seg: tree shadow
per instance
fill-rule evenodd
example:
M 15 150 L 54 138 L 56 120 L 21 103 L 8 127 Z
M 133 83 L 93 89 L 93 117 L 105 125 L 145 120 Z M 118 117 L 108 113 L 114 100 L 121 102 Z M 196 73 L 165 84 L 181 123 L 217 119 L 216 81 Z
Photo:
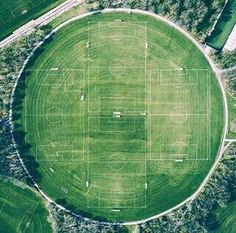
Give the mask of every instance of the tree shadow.
M 40 182 L 42 178 L 42 174 L 39 171 L 39 164 L 36 160 L 35 156 L 32 155 L 31 152 L 32 145 L 26 141 L 27 132 L 26 132 L 22 123 L 23 113 L 24 102 L 26 94 L 27 87 L 27 83 L 26 80 L 29 75 L 27 71 L 23 71 L 23 72 L 18 82 L 14 97 L 13 107 L 12 112 L 13 110 L 12 118 L 13 116 L 14 129 L 13 134 L 17 147 L 19 153 L 21 158 L 23 161 L 28 171 L 33 178 L 36 182 Z M 33 183 L 31 179 L 27 179 L 28 183 L 32 184 Z
M 30 69 L 45 50 L 45 46 L 49 43 L 54 40 L 53 35 L 44 41 L 42 45 L 35 50 L 33 56 L 29 60 L 24 69 L 18 81 L 14 97 L 13 107 L 12 112 L 13 110 L 12 118 L 13 116 L 14 130 L 13 134 L 16 144 L 17 144 L 17 148 L 24 163 L 26 167 L 30 174 L 36 182 L 40 182 L 42 179 L 42 175 L 39 171 L 40 164 L 36 160 L 35 156 L 32 155 L 31 152 L 32 145 L 26 141 L 27 132 L 26 132 L 22 123 L 24 104 L 26 93 L 28 87 L 27 82 L 27 78 L 29 78 L 31 73 Z M 32 181 L 29 177 L 28 182 L 32 184 Z
M 58 198 L 60 199 L 56 199 L 55 202 L 60 205 L 61 205 L 67 209 L 75 213 L 76 214 L 80 215 L 82 217 L 92 219 L 96 221 L 100 221 L 107 222 L 109 221 L 104 217 L 98 216 L 91 213 L 77 208 L 72 204 L 68 203 L 68 201 L 64 198 Z

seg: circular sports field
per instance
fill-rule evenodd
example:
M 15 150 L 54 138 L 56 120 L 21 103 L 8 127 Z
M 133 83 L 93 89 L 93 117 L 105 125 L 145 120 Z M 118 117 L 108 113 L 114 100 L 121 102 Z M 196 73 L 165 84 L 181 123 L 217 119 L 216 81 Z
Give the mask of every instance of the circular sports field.
M 72 22 L 55 33 L 51 39 L 46 42 L 41 50 L 32 58 L 19 83 L 16 94 L 22 101 L 15 101 L 16 123 L 16 138 L 21 148 L 21 154 L 27 166 L 43 191 L 54 200 L 82 215 L 97 219 L 124 222 L 143 219 L 160 213 L 173 207 L 183 201 L 197 190 L 212 166 L 217 156 L 221 143 L 224 121 L 222 94 L 216 78 L 204 56 L 193 43 L 176 29 L 151 17 L 138 14 L 116 13 L 105 13 L 91 16 Z

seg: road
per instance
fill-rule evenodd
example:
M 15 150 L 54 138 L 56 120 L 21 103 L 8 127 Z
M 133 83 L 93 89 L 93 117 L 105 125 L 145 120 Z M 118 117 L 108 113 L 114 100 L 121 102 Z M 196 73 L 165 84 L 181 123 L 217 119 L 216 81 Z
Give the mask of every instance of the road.
M 47 24 L 51 21 L 59 16 L 65 12 L 70 10 L 72 8 L 84 2 L 82 1 L 84 0 L 68 0 L 53 9 L 49 11 L 40 17 L 27 23 L 16 30 L 8 37 L 0 42 L 0 48 L 4 47 L 17 40 L 23 36 L 29 34 L 33 31 L 34 31 L 36 27 L 42 26 Z

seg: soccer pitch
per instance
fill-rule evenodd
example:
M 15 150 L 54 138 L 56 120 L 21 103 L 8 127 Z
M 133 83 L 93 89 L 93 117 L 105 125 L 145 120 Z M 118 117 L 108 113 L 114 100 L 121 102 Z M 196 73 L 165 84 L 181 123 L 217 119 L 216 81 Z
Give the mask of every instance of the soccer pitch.
M 2 39 L 6 37 L 19 27 L 23 25 L 29 21 L 38 17 L 51 9 L 64 2 L 66 0 L 10 0 L 0 1 L 0 39 Z
M 1 232 L 5 233 L 20 232 L 18 233 L 27 232 L 32 233 L 53 232 L 53 231 L 47 219 L 49 214 L 46 210 L 43 202 L 40 197 L 36 195 L 33 191 L 28 188 L 19 186 L 19 182 L 14 186 L 9 180 L 8 182 L 6 177 L 0 176 L 0 218 Z
M 150 17 L 136 14 L 112 13 L 93 16 L 74 22 L 57 32 L 50 41 L 44 45 L 42 53 L 29 64 L 15 94 L 24 96 L 21 108 L 16 107 L 15 112 L 20 114 L 18 124 L 25 133 L 25 140 L 28 145 L 29 151 L 39 165 L 38 170 L 43 175 L 38 185 L 54 200 L 63 199 L 78 213 L 82 212 L 92 217 L 100 217 L 114 221 L 125 221 L 142 219 L 162 212 L 176 205 L 191 195 L 201 183 L 215 160 L 220 145 L 224 122 L 222 94 L 210 66 L 196 46 L 175 29 L 164 23 Z

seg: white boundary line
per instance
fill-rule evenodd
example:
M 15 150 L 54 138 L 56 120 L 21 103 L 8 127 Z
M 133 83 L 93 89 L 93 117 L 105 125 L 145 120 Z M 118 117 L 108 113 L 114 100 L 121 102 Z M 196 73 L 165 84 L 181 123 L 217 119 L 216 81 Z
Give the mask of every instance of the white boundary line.
M 42 145 L 38 145 L 36 148 L 36 161 L 46 162 L 47 161 L 59 161 L 63 162 L 78 161 L 83 161 L 85 158 L 85 137 L 83 137 L 82 142 L 82 149 L 78 150 L 73 149 L 73 145 L 69 144 L 65 145 L 58 145 L 61 146 L 70 146 L 72 149 L 70 150 L 71 152 L 71 159 L 64 159 L 64 156 L 59 154 L 64 151 L 56 151 L 54 154 L 46 155 L 45 159 L 39 159 L 38 156 L 38 147 L 47 146 L 51 146 L 49 147 L 55 146 L 54 144 Z M 25 113 L 24 117 L 25 119 L 25 123 L 27 118 L 36 117 L 42 117 L 50 123 L 53 124 L 60 124 L 64 117 L 73 117 L 77 116 L 82 118 L 83 124 L 82 134 L 85 135 L 85 124 L 84 126 L 85 118 L 85 107 L 82 103 L 82 107 L 79 109 L 82 109 L 82 112 L 77 114 L 69 113 L 63 113 L 62 109 L 60 107 L 56 107 L 52 105 L 48 110 L 52 108 L 56 108 L 61 110 L 61 113 L 48 114 L 47 112 L 42 114 L 26 114 L 27 108 L 25 108 Z M 50 74 L 46 73 L 52 69 L 29 69 L 25 71 L 36 71 L 37 73 L 37 85 L 42 86 L 40 85 L 55 86 L 70 86 L 74 84 L 74 76 L 71 84 L 38 84 L 39 74 L 39 72 L 45 72 L 46 76 Z M 85 70 L 83 69 L 61 69 L 57 71 L 59 71 L 61 75 L 65 76 L 67 71 L 71 74 L 72 74 L 79 71 L 81 73 L 82 79 L 82 87 L 84 90 L 85 84 Z M 61 116 L 61 120 L 60 118 L 59 121 L 54 122 L 48 119 L 48 116 Z M 82 156 L 77 156 L 80 158 L 75 157 L 75 153 L 82 154 Z M 64 89 L 64 94 L 65 92 L 69 93 L 72 90 Z M 27 127 L 27 124 L 25 124 L 25 131 Z M 79 89 L 76 89 L 76 91 L 80 91 L 80 87 Z M 51 158 L 49 156 L 53 157 L 53 159 L 49 159 Z M 68 152 L 70 151 L 68 150 L 64 150 Z M 26 79 L 25 82 L 27 81 Z M 71 103 L 73 102 L 68 102 Z
M 196 82 L 189 82 L 177 84 L 175 83 L 170 83 L 166 82 L 168 83 L 163 82 L 163 74 L 167 72 L 168 72 L 167 76 L 173 76 L 171 77 L 175 76 L 175 78 L 179 77 L 180 78 L 184 76 L 190 75 L 188 74 L 192 71 L 196 71 L 194 72 L 197 77 L 198 72 L 197 74 L 198 69 L 184 69 L 185 73 L 181 74 L 173 74 L 173 70 L 174 71 L 178 72 L 174 69 L 160 69 L 160 85 L 165 85 L 178 86 L 182 86 L 197 85 L 196 79 L 193 80 Z
M 132 117 L 132 113 L 136 115 L 139 114 L 139 117 L 141 117 L 137 110 L 135 108 L 135 97 L 117 96 L 102 96 L 95 100 L 94 95 L 91 99 L 88 93 L 88 99 L 94 101 L 98 102 L 98 108 L 96 111 L 92 109 L 88 108 L 88 112 L 91 114 L 101 113 L 110 113 L 116 109 L 118 109 L 123 105 L 119 106 L 118 105 L 110 107 L 110 111 L 107 110 L 106 104 L 102 107 L 101 100 L 109 101 L 110 100 L 118 99 L 123 101 L 128 100 L 132 100 L 131 106 L 125 106 L 123 111 L 125 115 L 123 119 Z M 136 132 L 136 120 L 134 116 L 132 119 L 133 123 L 133 127 L 130 131 L 126 129 L 121 131 L 119 130 L 111 130 L 113 125 L 118 123 L 110 121 L 110 117 L 104 117 L 89 115 L 88 119 L 90 123 L 90 118 L 94 123 L 94 121 L 99 121 L 97 125 L 98 125 L 98 131 L 108 133 L 117 132 L 121 133 L 126 132 Z M 145 79 L 144 84 L 146 88 L 146 51 L 145 47 L 146 37 L 146 22 L 142 27 L 145 32 L 143 44 L 144 49 L 140 50 L 144 53 L 144 67 L 124 67 L 130 69 L 140 69 L 144 70 L 144 77 Z M 107 36 L 101 35 L 101 28 L 105 25 L 110 25 L 109 22 L 102 23 L 104 22 L 99 20 L 98 25 L 98 33 L 99 37 L 105 37 L 109 40 L 117 36 L 111 35 Z M 88 72 L 90 75 L 90 68 L 98 70 L 107 69 L 112 74 L 110 67 L 98 66 L 94 66 L 88 62 Z M 107 119 L 111 126 L 109 130 L 101 130 L 101 119 Z M 89 26 L 92 21 L 88 21 L 88 41 L 97 45 L 96 38 L 91 39 Z M 146 143 L 145 145 L 144 162 L 145 172 L 144 179 L 146 183 Z M 90 179 L 90 171 L 89 164 L 94 162 L 87 161 L 88 172 L 87 175 L 89 181 Z M 144 203 L 146 207 L 146 190 L 144 185 Z M 143 101 L 144 107 L 143 112 L 146 108 L 146 93 Z M 117 37 L 126 38 L 131 36 L 121 35 Z M 87 199 L 87 204 L 88 208 L 94 207 L 89 205 L 89 199 Z M 89 84 L 90 76 L 87 77 L 88 83 L 88 90 L 90 85 Z M 132 26 L 136 29 L 139 25 L 137 23 Z M 97 128 L 96 127 L 93 122 L 93 129 Z M 88 50 L 87 54 L 88 58 L 90 50 Z M 125 124 L 125 120 L 119 123 Z M 135 34 L 133 37 L 134 38 L 138 37 Z M 90 126 L 87 130 L 90 131 Z M 98 190 L 99 195 L 102 195 Z M 145 132 L 145 138 L 146 136 L 146 130 Z M 133 163 L 137 163 L 134 160 Z M 102 163 L 107 163 L 106 161 Z M 101 199 L 99 197 L 99 202 Z M 101 208 L 100 206 L 97 207 Z M 89 143 L 88 146 L 89 148 Z M 134 202 L 135 204 L 135 199 Z
M 194 148 L 195 153 L 194 154 L 196 158 L 197 156 L 197 144 L 188 144 L 190 145 L 183 144 L 179 145 L 173 144 L 163 144 L 160 146 L 161 152 L 160 159 L 153 159 L 156 160 L 175 160 L 175 156 L 177 156 L 177 158 L 180 154 L 181 155 L 185 156 L 185 159 L 188 160 L 197 160 L 195 159 L 188 159 L 189 155 L 188 153 L 175 154 L 173 153 L 169 154 L 170 157 L 166 159 L 167 158 L 162 158 L 164 157 L 163 154 L 164 154 L 163 152 L 163 148 L 167 146 L 168 148 L 175 147 L 187 147 Z
M 121 21 L 123 22 L 110 21 L 112 22 L 108 21 L 110 22 L 99 22 L 99 37 L 106 38 L 132 38 L 136 38 L 136 31 L 137 29 L 133 27 L 134 25 L 127 24 L 127 22 Z M 125 28 L 123 27 L 127 28 L 129 26 L 133 26 L 129 29 L 134 29 L 134 35 L 105 35 L 102 33 L 101 32 L 101 28 L 115 28 L 113 27 L 118 28 L 118 27 Z M 125 26 L 111 26 L 112 23 L 125 23 Z
M 24 214 L 21 219 L 19 224 L 18 224 L 16 232 L 20 232 L 20 230 L 21 226 L 25 223 L 23 221 L 26 216 L 27 218 L 27 214 L 29 216 L 28 218 L 28 222 L 26 224 L 24 228 L 24 231 L 23 232 L 25 233 L 29 225 L 30 223 L 31 225 L 32 219 L 39 205 L 38 203 L 32 212 L 27 211 L 25 212 L 24 213 Z
M 206 92 L 207 99 L 206 108 L 206 112 L 204 111 L 206 113 L 185 113 L 187 114 L 179 113 L 181 114 L 175 113 L 177 114 L 166 112 L 168 113 L 152 113 L 148 115 L 151 116 L 182 116 L 182 115 L 189 116 L 206 116 L 207 120 L 207 126 L 206 143 L 205 145 L 207 153 L 206 158 L 198 158 L 200 153 L 196 153 L 197 149 L 195 149 L 194 158 L 186 158 L 185 160 L 205 161 L 209 160 L 210 154 L 209 155 L 210 142 L 209 119 L 209 115 L 208 117 L 209 111 L 209 92 L 210 88 L 209 81 L 209 70 L 207 69 L 185 69 L 183 74 L 178 74 L 178 76 L 182 76 L 189 75 L 193 72 L 195 82 L 193 83 L 183 83 L 183 85 L 190 86 L 188 85 L 194 86 L 192 85 L 197 86 L 199 85 L 198 81 L 200 77 L 199 76 L 199 72 L 204 72 L 204 79 L 206 79 L 206 83 L 207 83 L 205 92 Z M 157 78 L 161 80 L 161 85 L 169 85 L 175 87 L 176 87 L 175 83 L 169 84 L 162 84 L 163 77 L 163 73 L 167 73 L 169 75 L 176 75 L 171 72 L 176 70 L 174 69 L 155 69 L 154 71 L 158 73 L 160 75 L 153 77 L 159 77 Z M 160 153 L 152 153 L 151 147 L 150 150 L 150 157 L 149 159 L 153 161 L 158 160 L 171 160 L 170 158 L 164 159 L 162 156 L 162 152 L 156 159 L 156 156 L 152 156 L 152 155 L 156 155 Z M 180 104 L 177 102 L 164 102 L 158 101 L 159 106 L 160 105 L 176 105 L 177 108 Z M 184 102 L 185 100 L 182 101 L 185 103 L 187 103 L 185 107 L 188 108 L 189 102 Z M 187 88 L 187 93 L 189 93 L 189 91 Z M 152 89 L 154 88 L 150 87 L 152 91 Z M 174 123 L 175 125 L 179 123 Z M 179 92 L 178 90 L 177 93 Z
M 148 103 L 147 94 L 147 77 L 148 79 L 147 72 L 147 49 L 149 48 L 145 48 L 148 46 L 146 46 L 148 42 L 147 39 L 147 23 L 145 22 L 145 38 L 144 44 L 145 42 L 144 53 L 144 61 L 145 71 L 144 75 L 145 81 L 145 100 L 144 104 L 145 109 L 145 113 L 147 113 L 147 107 Z M 144 196 L 145 208 L 147 205 L 147 188 L 145 187 L 147 183 L 147 168 L 148 150 L 148 134 L 147 130 L 144 130 L 145 134 L 145 154 L 144 152 L 145 159 L 144 157 L 145 163 L 144 171 L 145 175 L 144 180 L 145 184 L 144 189 Z M 147 118 L 145 118 L 145 128 L 147 128 L 147 124 L 148 122 Z
M 30 202 L 32 202 L 28 204 L 30 205 L 27 205 L 28 210 L 25 211 L 24 214 L 20 220 L 17 225 L 17 229 L 22 225 L 22 221 L 24 217 L 27 213 L 30 215 L 30 219 L 32 219 L 32 217 L 34 213 L 38 207 L 39 203 L 36 201 L 22 194 L 17 191 L 18 192 L 8 192 L 6 198 L 4 198 L 5 200 L 0 207 L 1 207 L 0 210 L 0 216 L 2 212 L 2 211 L 5 207 L 5 206 L 11 197 L 12 198 L 13 198 L 17 196 L 22 196 L 20 197 L 27 199 L 29 203 Z M 30 221 L 30 220 L 28 221 L 29 223 Z M 29 210 L 30 208 L 30 212 Z M 25 230 L 24 231 L 25 233 Z
M 0 217 L 2 213 L 2 211 L 4 208 L 6 204 L 9 199 L 10 194 L 9 191 L 6 198 L 3 199 L 5 199 L 1 206 L 0 207 L 1 207 L 0 210 Z
M 46 194 L 42 191 L 29 172 L 19 154 L 16 143 L 14 137 L 14 132 L 13 113 L 12 108 L 13 110 L 14 97 L 16 89 L 19 79 L 25 68 L 28 62 L 38 48 L 50 37 L 59 30 L 72 22 L 92 15 L 98 13 L 121 12 L 128 13 L 132 12 L 134 13 L 146 15 L 154 18 L 158 20 L 162 21 L 175 28 L 193 42 L 196 46 L 203 54 L 210 65 L 215 74 L 222 93 L 223 98 L 224 110 L 224 131 L 222 135 L 221 142 L 221 146 L 218 151 L 218 155 L 212 167 L 200 186 L 192 195 L 177 205 L 161 213 L 145 219 L 134 221 L 125 222 L 119 224 L 126 225 L 130 225 L 141 224 L 168 214 L 182 206 L 188 202 L 196 198 L 203 188 L 207 183 L 209 179 L 215 170 L 218 164 L 221 159 L 224 152 L 224 141 L 226 137 L 228 126 L 228 109 L 226 95 L 221 79 L 220 75 L 214 63 L 210 58 L 205 52 L 203 48 L 189 33 L 179 26 L 174 23 L 163 17 L 150 12 L 145 11 L 141 10 L 133 10 L 126 8 L 119 8 L 115 9 L 106 9 L 102 11 L 98 11 L 86 13 L 82 15 L 79 15 L 73 18 L 68 20 L 60 25 L 56 28 L 40 42 L 38 44 L 32 51 L 24 62 L 19 72 L 12 90 L 10 102 L 9 118 L 10 128 L 10 133 L 12 140 L 13 146 L 15 149 L 18 157 L 24 169 L 27 173 L 37 191 L 49 202 L 55 204 L 59 208 L 63 210 L 68 213 L 72 214 L 73 216 L 81 218 L 87 221 L 97 222 L 102 223 L 108 223 L 106 222 L 101 222 L 84 217 L 71 211 L 56 203 Z M 110 223 L 112 225 L 116 225 L 120 223 Z

